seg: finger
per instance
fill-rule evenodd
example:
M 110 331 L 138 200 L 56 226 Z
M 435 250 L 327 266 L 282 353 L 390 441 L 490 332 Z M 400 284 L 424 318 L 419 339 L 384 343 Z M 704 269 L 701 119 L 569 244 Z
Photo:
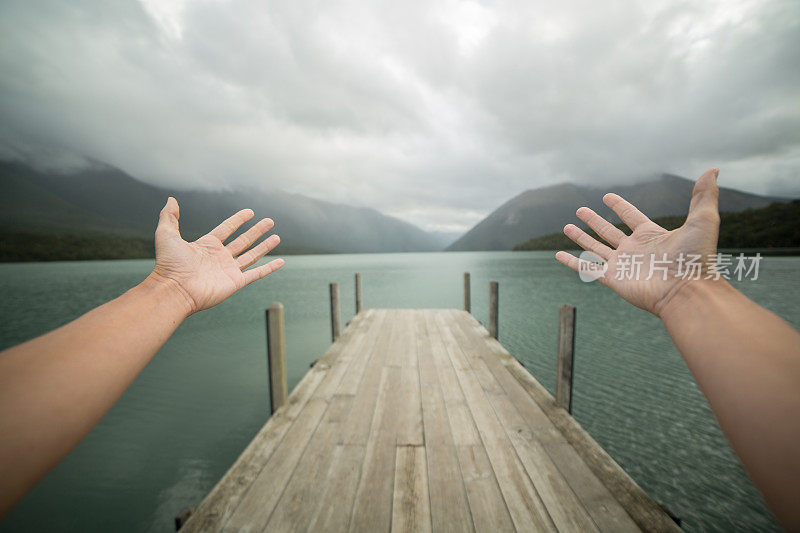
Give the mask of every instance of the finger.
M 238 212 L 221 223 L 208 234 L 211 235 L 224 242 L 228 238 L 243 224 L 254 216 L 254 212 L 250 209 L 245 209 Z
M 243 272 L 245 279 L 245 284 L 249 284 L 262 278 L 281 268 L 284 264 L 284 260 L 279 258 L 272 261 L 264 265 L 247 270 Z
M 240 269 L 244 269 L 252 265 L 277 246 L 280 242 L 280 237 L 277 235 L 272 235 L 250 250 L 238 257 L 237 260 Z
M 687 222 L 694 221 L 711 222 L 719 224 L 719 214 L 718 205 L 719 189 L 717 184 L 717 180 L 719 169 L 713 168 L 705 172 L 697 181 L 694 186 L 688 215 Z
M 579 268 L 579 259 L 575 256 L 569 253 L 562 251 L 558 251 L 555 256 L 558 261 L 569 268 L 577 272 Z
M 580 273 L 580 265 L 583 260 L 569 253 L 562 251 L 558 251 L 555 256 L 558 261 L 569 268 L 579 273 Z M 607 286 L 607 280 L 604 274 L 593 279 L 603 285 Z
M 627 235 L 621 230 L 613 225 L 601 216 L 588 207 L 580 207 L 576 213 L 578 218 L 589 225 L 597 234 L 614 248 L 618 247 L 621 242 Z
M 563 233 L 579 246 L 585 250 L 592 252 L 604 259 L 608 259 L 613 250 L 605 244 L 601 243 L 573 224 L 569 224 L 564 227 Z
M 253 226 L 226 246 L 226 247 L 233 257 L 237 256 L 247 249 L 265 233 L 271 229 L 274 225 L 274 221 L 268 218 L 264 218 Z
M 176 199 L 170 196 L 167 201 L 167 202 L 160 212 L 157 231 L 169 233 L 179 233 L 179 206 Z
M 620 218 L 631 230 L 635 230 L 640 225 L 650 221 L 650 219 L 630 203 L 625 200 L 617 194 L 610 193 L 603 196 L 603 202 L 615 212 Z

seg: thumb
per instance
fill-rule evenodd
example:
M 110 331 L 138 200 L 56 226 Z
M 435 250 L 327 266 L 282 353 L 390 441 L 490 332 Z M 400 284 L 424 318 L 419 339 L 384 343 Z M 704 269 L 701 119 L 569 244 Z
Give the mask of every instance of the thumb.
M 173 233 L 179 233 L 179 206 L 176 199 L 170 196 L 167 201 L 166 205 L 162 209 L 159 216 L 158 226 L 157 230 Z
M 719 168 L 713 168 L 706 171 L 697 181 L 694 186 L 688 215 L 687 222 L 712 222 L 719 225 L 719 216 L 718 205 L 719 189 L 717 183 L 717 179 L 719 172 Z

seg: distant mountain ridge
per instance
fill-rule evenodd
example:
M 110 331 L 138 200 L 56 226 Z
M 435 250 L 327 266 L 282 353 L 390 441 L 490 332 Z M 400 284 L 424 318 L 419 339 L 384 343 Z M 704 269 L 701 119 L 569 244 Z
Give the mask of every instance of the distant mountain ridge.
M 574 212 L 578 207 L 587 205 L 614 223 L 620 220 L 602 202 L 603 195 L 610 191 L 618 193 L 634 204 L 650 217 L 682 215 L 687 213 L 694 182 L 685 178 L 669 174 L 663 174 L 654 180 L 636 184 L 611 187 L 594 187 L 565 183 L 523 192 L 498 208 L 446 249 L 453 251 L 508 250 L 532 238 L 558 232 L 568 223 L 578 223 Z M 774 202 L 786 202 L 787 198 L 761 196 L 727 188 L 721 186 L 720 199 L 720 211 L 735 212 L 747 209 L 765 207 Z
M 268 194 L 254 191 L 237 192 L 165 189 L 144 183 L 114 167 L 99 165 L 66 175 L 36 170 L 22 162 L 0 162 L 0 225 L 4 231 L 33 232 L 116 234 L 134 238 L 143 237 L 152 238 L 159 211 L 170 194 L 178 199 L 181 210 L 180 227 L 185 238 L 193 239 L 205 233 L 236 211 L 246 207 L 254 209 L 257 217 L 270 217 L 276 221 L 275 231 L 281 235 L 283 251 L 317 251 L 339 253 L 436 251 L 443 247 L 436 237 L 410 224 L 382 214 L 374 209 L 335 204 L 277 190 Z
M 718 248 L 722 250 L 751 249 L 759 249 L 784 254 L 800 250 L 800 200 L 791 200 L 787 202 L 773 203 L 766 207 L 735 212 L 722 212 L 718 238 Z M 551 250 L 579 250 L 581 247 L 565 236 L 563 232 L 558 232 L 531 239 L 514 247 L 514 251 Z M 683 225 L 686 220 L 685 216 L 652 217 L 653 222 L 668 230 L 673 230 Z M 587 233 L 595 239 L 602 241 L 592 229 L 587 228 Z M 629 234 L 630 230 L 621 222 L 616 226 Z

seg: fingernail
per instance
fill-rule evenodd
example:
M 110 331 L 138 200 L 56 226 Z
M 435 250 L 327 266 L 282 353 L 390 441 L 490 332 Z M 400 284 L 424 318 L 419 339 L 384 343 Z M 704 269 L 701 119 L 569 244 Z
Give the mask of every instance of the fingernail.
M 715 179 L 718 179 L 719 172 L 719 168 L 715 167 L 711 169 L 714 174 Z
M 279 258 L 275 260 L 278 267 L 279 268 L 283 266 L 284 266 L 285 262 L 282 258 Z

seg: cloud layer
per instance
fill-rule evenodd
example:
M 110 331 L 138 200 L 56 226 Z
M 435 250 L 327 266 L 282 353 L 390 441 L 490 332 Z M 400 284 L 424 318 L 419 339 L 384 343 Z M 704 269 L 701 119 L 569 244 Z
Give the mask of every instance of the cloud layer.
M 228 188 L 241 186 L 274 187 L 339 202 L 370 206 L 428 229 L 465 230 L 502 202 L 525 189 L 563 181 L 621 183 L 665 170 L 693 177 L 709 166 L 722 166 L 725 185 L 763 193 L 800 195 L 800 9 L 794 0 L 682 2 L 678 1 L 462 1 L 250 0 L 10 1 L 0 4 L 0 143 L 4 153 L 50 154 L 59 165 L 69 164 L 72 153 L 112 163 L 145 180 L 178 187 Z

